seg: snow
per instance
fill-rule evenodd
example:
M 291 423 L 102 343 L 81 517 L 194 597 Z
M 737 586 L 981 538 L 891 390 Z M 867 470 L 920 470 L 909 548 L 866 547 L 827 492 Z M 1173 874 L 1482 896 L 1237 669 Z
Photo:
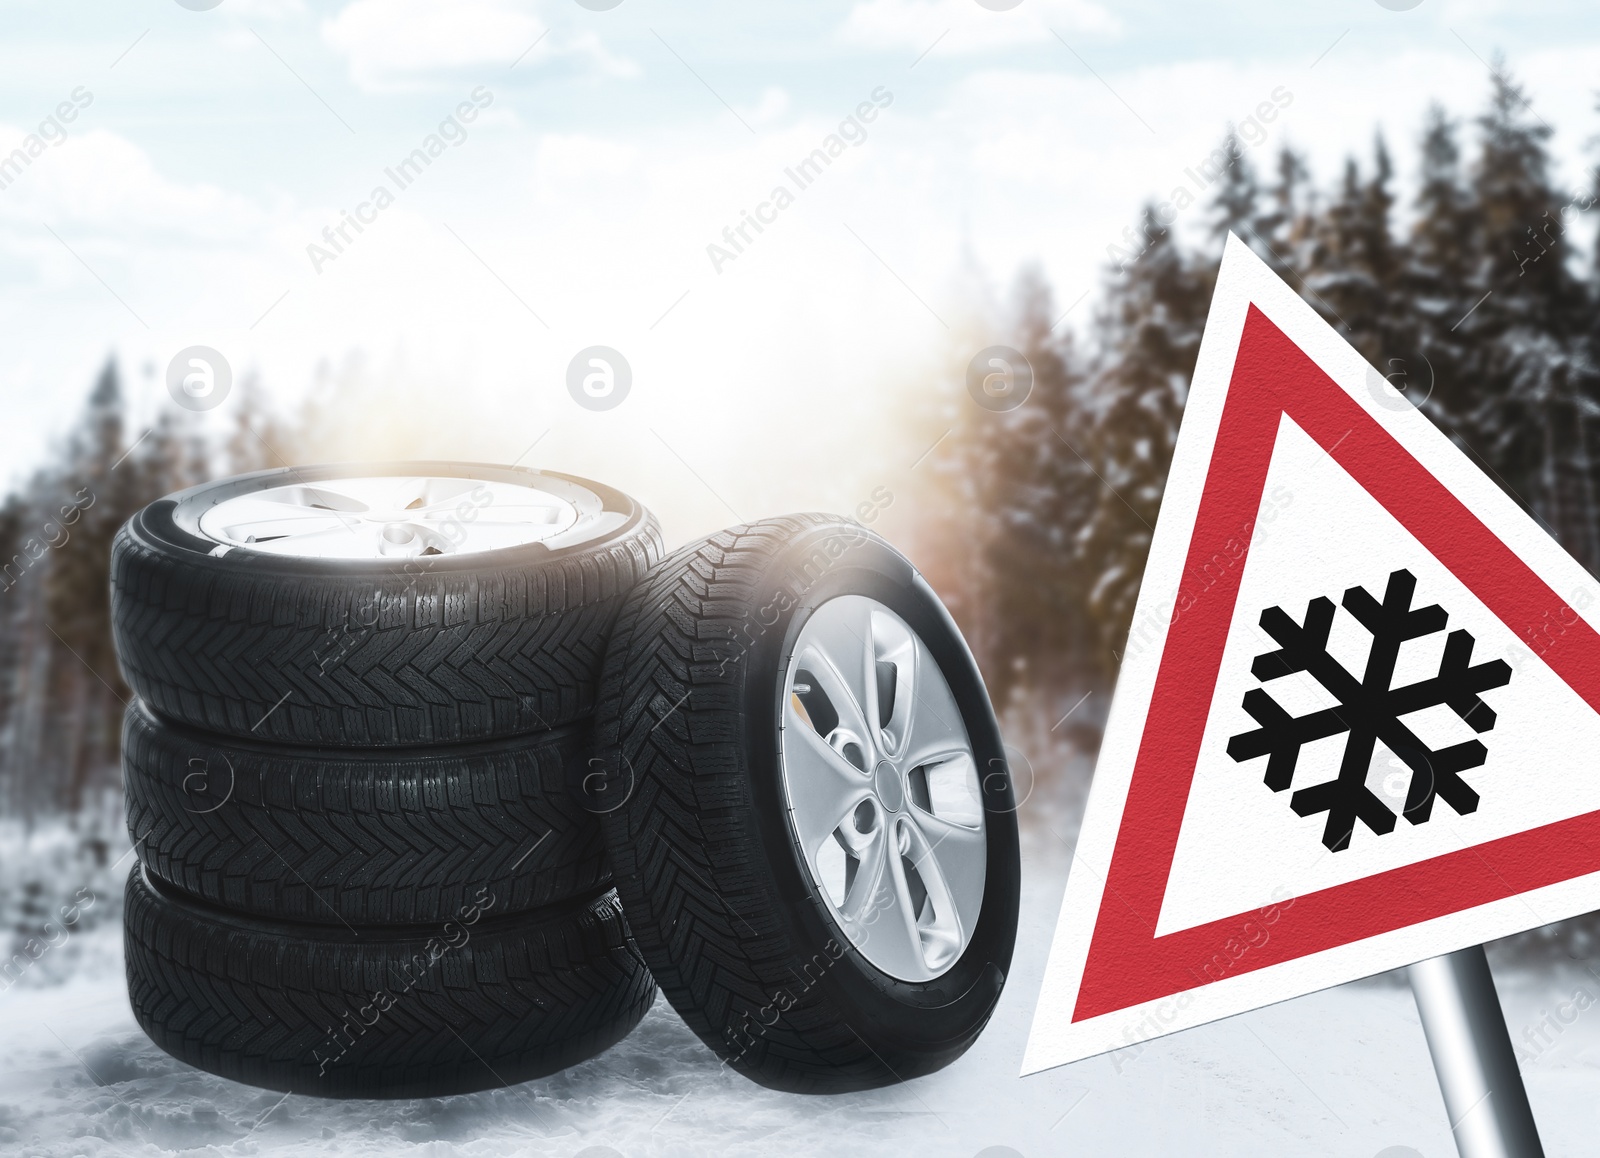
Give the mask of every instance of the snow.
M 19 984 L 0 994 L 0 1154 L 24 1156 L 177 1155 L 413 1155 L 436 1158 L 525 1155 L 641 1158 L 647 1155 L 915 1155 L 919 1158 L 1011 1158 L 1074 1153 L 1121 1156 L 1214 1154 L 1369 1158 L 1394 1146 L 1441 1158 L 1455 1153 L 1410 993 L 1393 978 L 1374 978 L 1025 1079 L 1016 1076 L 1070 854 L 1043 825 L 1026 843 L 1023 917 L 1015 967 L 993 1023 L 967 1056 L 937 1075 L 887 1090 L 827 1098 L 769 1092 L 724 1069 L 661 999 L 637 1031 L 608 1053 L 554 1077 L 507 1089 L 449 1098 L 400 1101 L 332 1101 L 258 1090 L 203 1073 L 166 1056 L 146 1039 L 129 1013 L 119 962 L 120 928 L 109 921 L 78 935 L 77 971 L 64 982 Z M 1496 962 L 1502 994 L 1549 1154 L 1591 1153 L 1600 1074 L 1600 979 L 1575 963 L 1540 969 Z

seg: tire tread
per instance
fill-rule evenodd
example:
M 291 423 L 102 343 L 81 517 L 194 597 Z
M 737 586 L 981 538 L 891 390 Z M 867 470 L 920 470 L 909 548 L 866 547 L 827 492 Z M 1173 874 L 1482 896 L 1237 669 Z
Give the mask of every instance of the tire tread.
M 136 1019 L 155 1043 L 180 1060 L 225 1077 L 264 1087 L 314 1095 L 394 1098 L 434 1096 L 496 1087 L 544 1076 L 592 1057 L 624 1038 L 651 1007 L 656 989 L 628 935 L 614 892 L 510 922 L 486 920 L 464 945 L 415 970 L 416 981 L 402 990 L 400 965 L 422 952 L 432 929 L 401 936 L 331 937 L 292 926 L 239 922 L 175 900 L 151 887 L 136 865 L 128 881 L 125 912 L 126 967 L 130 1001 Z M 392 1002 L 369 1023 L 364 1015 L 380 987 Z
M 613 769 L 625 757 L 633 769 L 633 791 L 626 805 L 601 818 L 617 887 L 642 953 L 663 992 L 695 1033 L 736 1069 L 774 1088 L 819 1092 L 876 1085 L 898 1079 L 864 1039 L 812 990 L 796 996 L 795 949 L 787 936 L 761 850 L 753 842 L 745 819 L 753 805 L 737 749 L 739 711 L 737 644 L 769 559 L 776 550 L 810 528 L 839 523 L 834 516 L 805 514 L 762 520 L 716 533 L 669 555 L 635 591 L 620 613 L 609 649 L 596 718 L 597 750 Z M 783 993 L 796 999 L 774 1026 L 761 1024 L 757 1015 Z
M 610 881 L 599 824 L 573 791 L 590 755 L 588 728 L 576 725 L 528 737 L 479 745 L 363 754 L 248 745 L 166 724 L 133 703 L 124 718 L 123 759 L 127 824 L 138 855 L 152 876 L 203 901 L 266 918 L 308 923 L 402 924 L 447 921 L 481 885 L 495 891 L 498 912 L 531 910 L 606 886 Z M 208 782 L 190 782 L 199 766 Z
M 155 712 L 175 721 L 222 734 L 294 744 L 358 747 L 409 745 L 494 738 L 552 728 L 584 718 L 593 708 L 605 643 L 622 598 L 663 553 L 658 524 L 647 513 L 632 530 L 590 550 L 534 564 L 488 566 L 471 573 L 425 572 L 407 582 L 400 574 L 377 581 L 278 575 L 245 569 L 198 566 L 134 530 L 137 518 L 117 533 L 111 561 L 113 632 L 124 679 Z M 378 619 L 370 629 L 348 630 L 377 592 Z

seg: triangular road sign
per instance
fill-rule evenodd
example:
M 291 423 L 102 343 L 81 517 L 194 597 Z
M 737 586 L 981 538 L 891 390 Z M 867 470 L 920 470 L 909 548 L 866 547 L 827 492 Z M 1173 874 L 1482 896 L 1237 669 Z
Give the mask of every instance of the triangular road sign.
M 1600 585 L 1239 240 L 1229 237 L 1024 1061 L 1027 1074 L 1600 908 Z

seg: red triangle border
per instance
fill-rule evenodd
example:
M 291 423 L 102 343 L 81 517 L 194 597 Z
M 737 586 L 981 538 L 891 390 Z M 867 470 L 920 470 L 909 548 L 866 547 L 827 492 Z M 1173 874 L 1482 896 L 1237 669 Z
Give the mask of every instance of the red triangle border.
M 1600 812 L 1593 812 L 1292 899 L 1268 930 L 1255 910 L 1158 937 L 1154 933 L 1163 898 L 1281 417 L 1287 414 L 1522 640 L 1537 640 L 1540 658 L 1588 704 L 1600 712 L 1600 636 L 1581 617 L 1562 634 L 1544 634 L 1549 617 L 1571 618 L 1566 602 L 1253 304 L 1246 319 L 1187 554 L 1182 582 L 1202 590 L 1175 613 L 1165 642 L 1073 1015 L 1077 1022 L 1216 982 L 1205 968 L 1223 953 L 1229 978 L 1600 871 Z M 1235 958 L 1228 943 L 1251 946 Z

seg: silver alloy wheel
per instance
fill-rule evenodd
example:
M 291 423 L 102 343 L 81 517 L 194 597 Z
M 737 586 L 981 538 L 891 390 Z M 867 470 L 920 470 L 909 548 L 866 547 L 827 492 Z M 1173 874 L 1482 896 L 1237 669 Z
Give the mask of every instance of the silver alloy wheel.
M 946 679 L 920 637 L 889 607 L 862 595 L 841 595 L 821 604 L 803 626 L 785 672 L 779 758 L 791 826 L 813 881 L 848 940 L 878 969 L 903 981 L 922 982 L 940 977 L 959 959 L 972 938 L 982 904 L 987 870 L 987 845 L 981 796 L 972 744 Z
M 292 483 L 236 493 L 205 506 L 206 493 L 181 503 L 173 518 L 181 527 L 220 544 L 214 555 L 240 548 L 287 556 L 360 560 L 470 554 L 542 542 L 553 549 L 599 538 L 621 524 L 625 516 L 605 511 L 603 501 L 593 491 L 565 480 L 530 474 L 527 483 L 440 476 L 358 476 Z

